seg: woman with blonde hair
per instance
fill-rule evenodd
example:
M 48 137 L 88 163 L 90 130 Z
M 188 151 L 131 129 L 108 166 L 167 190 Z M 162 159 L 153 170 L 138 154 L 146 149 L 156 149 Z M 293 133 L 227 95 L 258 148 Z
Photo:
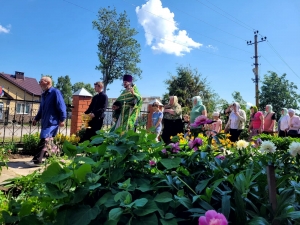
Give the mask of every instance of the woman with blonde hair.
M 171 142 L 170 138 L 171 136 L 175 136 L 179 133 L 183 133 L 182 115 L 182 111 L 181 106 L 178 102 L 178 100 L 177 96 L 170 96 L 169 100 L 169 104 L 164 106 L 163 117 L 163 132 L 161 136 L 163 140 L 167 145 Z

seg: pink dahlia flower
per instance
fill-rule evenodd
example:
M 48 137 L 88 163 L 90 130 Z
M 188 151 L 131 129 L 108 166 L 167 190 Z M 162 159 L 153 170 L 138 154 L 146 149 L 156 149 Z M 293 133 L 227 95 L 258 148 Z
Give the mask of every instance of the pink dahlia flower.
M 153 160 L 149 160 L 149 165 L 151 166 L 155 166 L 156 164 L 157 163 Z
M 219 213 L 218 213 L 214 210 L 208 210 L 205 214 L 205 216 L 201 216 L 199 219 L 199 225 L 228 225 L 227 219 L 226 218 L 223 214 Z

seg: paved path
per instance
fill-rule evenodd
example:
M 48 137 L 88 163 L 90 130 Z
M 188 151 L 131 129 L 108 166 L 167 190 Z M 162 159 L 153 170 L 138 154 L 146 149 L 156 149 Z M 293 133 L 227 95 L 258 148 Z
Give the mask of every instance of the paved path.
M 8 163 L 8 170 L 6 167 L 2 167 L 2 171 L 0 175 L 0 184 L 6 180 L 9 179 L 20 176 L 25 176 L 29 174 L 30 174 L 36 170 L 44 168 L 42 166 L 40 167 L 32 167 L 26 164 L 25 162 L 29 162 L 32 158 L 22 158 L 20 159 L 10 159 L 10 161 Z

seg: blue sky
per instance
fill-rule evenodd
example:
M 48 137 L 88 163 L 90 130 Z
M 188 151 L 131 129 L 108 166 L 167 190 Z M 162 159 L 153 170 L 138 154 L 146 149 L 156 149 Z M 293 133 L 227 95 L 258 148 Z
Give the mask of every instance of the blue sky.
M 169 74 L 176 75 L 176 67 L 180 65 L 195 68 L 209 81 L 212 88 L 224 99 L 232 101 L 231 93 L 238 90 L 247 102 L 254 104 L 255 100 L 252 66 L 253 62 L 254 46 L 247 46 L 246 41 L 253 41 L 254 29 L 267 38 L 268 42 L 259 43 L 258 49 L 260 66 L 259 71 L 261 78 L 270 70 L 279 74 L 286 73 L 287 79 L 296 83 L 299 87 L 300 75 L 300 1 L 296 0 L 276 1 L 266 0 L 240 1 L 234 0 L 180 0 L 111 0 L 107 1 L 95 0 L 84 1 L 76 0 L 0 0 L 0 72 L 12 74 L 16 71 L 24 71 L 26 76 L 40 78 L 41 74 L 47 74 L 52 75 L 55 81 L 60 76 L 70 75 L 72 84 L 80 81 L 91 84 L 100 79 L 101 73 L 94 68 L 98 63 L 97 53 L 98 32 L 92 29 L 92 21 L 96 19 L 97 12 L 100 7 L 115 6 L 118 12 L 126 11 L 131 22 L 131 27 L 136 28 L 139 33 L 136 37 L 141 46 L 141 60 L 142 78 L 136 82 L 140 91 L 143 96 L 160 96 L 167 91 L 163 80 L 169 79 Z M 117 97 L 121 89 L 121 81 L 117 80 L 109 86 L 108 97 Z

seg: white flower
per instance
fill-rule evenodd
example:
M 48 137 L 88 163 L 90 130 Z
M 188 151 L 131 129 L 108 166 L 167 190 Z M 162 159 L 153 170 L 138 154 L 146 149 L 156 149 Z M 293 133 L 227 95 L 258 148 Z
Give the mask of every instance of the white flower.
M 238 150 L 241 150 L 247 148 L 249 144 L 249 142 L 247 142 L 244 140 L 239 140 L 236 144 Z
M 299 156 L 300 154 L 300 143 L 298 142 L 292 142 L 290 145 L 288 150 L 289 152 L 292 156 L 296 156 L 298 152 Z
M 270 141 L 263 141 L 261 145 L 259 151 L 260 149 L 261 153 L 274 153 L 276 151 L 276 147 L 274 143 Z

